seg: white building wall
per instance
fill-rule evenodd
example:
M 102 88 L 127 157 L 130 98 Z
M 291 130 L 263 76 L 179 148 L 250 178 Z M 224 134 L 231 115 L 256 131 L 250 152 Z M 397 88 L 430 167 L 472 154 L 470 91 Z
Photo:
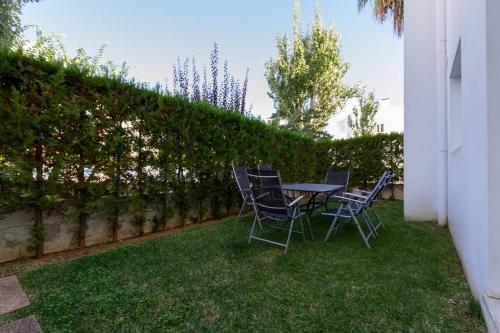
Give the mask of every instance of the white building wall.
M 352 99 L 348 100 L 343 110 L 339 113 L 335 115 L 331 118 L 327 127 L 327 131 L 336 139 L 345 139 L 352 138 L 353 134 L 352 130 L 348 125 L 348 117 L 352 114 L 352 110 L 356 105 L 356 101 Z
M 405 0 L 405 218 L 412 220 L 437 220 L 448 225 L 473 293 L 478 300 L 484 295 L 500 297 L 500 24 L 498 19 L 500 0 Z
M 383 124 L 383 133 L 400 132 L 404 131 L 404 105 L 393 106 L 390 98 L 386 98 L 379 101 L 380 105 L 379 112 L 375 115 L 375 120 L 378 125 Z M 358 103 L 356 99 L 351 99 L 346 104 L 344 110 L 331 118 L 328 125 L 327 130 L 335 139 L 347 139 L 353 137 L 353 131 L 348 125 L 348 117 L 352 115 L 353 108 L 357 107 Z
M 380 105 L 379 112 L 375 115 L 375 120 L 378 125 L 383 125 L 384 133 L 399 132 L 404 132 L 404 105 L 393 106 L 390 98 L 385 98 L 380 101 Z
M 487 108 L 488 112 L 487 116 L 488 166 L 488 190 L 487 194 L 488 200 L 488 232 L 489 236 L 488 243 L 488 296 L 500 298 L 500 146 L 500 52 L 500 21 L 497 14 L 500 13 L 500 1 L 496 0 L 488 0 L 486 6 L 486 53 L 487 61 L 486 65 L 487 69 Z
M 437 146 L 437 132 L 436 119 L 437 109 L 436 82 L 437 78 L 436 61 L 437 48 L 436 31 L 436 16 L 428 13 L 435 7 L 434 0 L 406 0 L 405 5 L 405 43 L 404 47 L 405 93 L 404 137 L 405 153 L 405 173 L 404 210 L 406 219 L 424 221 L 435 220 L 437 216 L 436 202 L 437 198 L 436 178 L 437 166 L 436 160 Z
M 484 0 L 466 1 L 447 1 L 447 17 L 443 17 L 447 22 L 448 78 L 448 213 L 449 227 L 473 292 L 479 298 L 486 288 L 488 230 L 487 215 L 488 201 L 487 158 L 486 154 L 487 146 L 486 65 L 485 17 L 486 13 Z M 461 56 L 461 78 L 450 78 L 459 45 Z

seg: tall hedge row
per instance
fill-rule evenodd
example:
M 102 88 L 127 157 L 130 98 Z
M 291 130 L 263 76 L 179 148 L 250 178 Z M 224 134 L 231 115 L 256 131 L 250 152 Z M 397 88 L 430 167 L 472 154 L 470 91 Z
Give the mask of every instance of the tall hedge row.
M 328 169 L 351 169 L 353 184 L 372 183 L 385 169 L 390 168 L 400 177 L 402 173 L 402 134 L 392 134 L 348 140 L 317 141 L 294 132 L 278 129 L 229 111 L 217 109 L 202 103 L 191 103 L 182 98 L 165 96 L 157 91 L 134 83 L 87 75 L 78 70 L 11 53 L 0 53 L 0 208 L 3 213 L 26 208 L 34 213 L 33 248 L 39 256 L 43 254 L 44 232 L 43 215 L 65 213 L 71 205 L 72 218 L 79 223 L 78 237 L 80 246 L 84 246 L 88 215 L 98 209 L 106 209 L 111 234 L 116 241 L 118 227 L 124 212 L 133 212 L 139 231 L 146 221 L 146 207 L 153 202 L 160 206 L 159 213 L 152 220 L 157 230 L 162 229 L 170 216 L 177 215 L 183 220 L 200 221 L 209 209 L 213 216 L 224 216 L 238 203 L 238 195 L 231 171 L 231 164 L 255 165 L 262 162 L 271 164 L 280 171 L 285 181 L 322 181 Z

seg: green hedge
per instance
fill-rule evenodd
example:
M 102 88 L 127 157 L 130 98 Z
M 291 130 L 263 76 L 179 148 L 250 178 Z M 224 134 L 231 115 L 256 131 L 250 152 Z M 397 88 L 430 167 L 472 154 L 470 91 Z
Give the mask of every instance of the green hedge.
M 117 236 L 117 231 L 123 211 L 132 211 L 140 231 L 146 220 L 145 207 L 155 201 L 162 208 L 152 221 L 158 229 L 164 228 L 167 218 L 177 214 L 184 220 L 200 221 L 210 211 L 214 217 L 226 215 L 240 200 L 231 173 L 231 163 L 252 166 L 262 162 L 270 163 L 280 171 L 285 181 L 323 181 L 327 169 L 350 169 L 354 185 L 374 182 L 385 169 L 392 168 L 400 178 L 402 174 L 402 134 L 390 134 L 349 140 L 317 141 L 295 132 L 279 129 L 226 110 L 217 109 L 202 103 L 191 103 L 181 98 L 167 96 L 139 84 L 107 78 L 89 76 L 78 70 L 12 53 L 0 53 L 0 209 L 5 212 L 21 209 L 32 209 L 34 216 L 33 245 L 38 255 L 42 255 L 44 235 L 43 217 L 46 213 L 67 211 L 61 207 L 73 206 L 73 218 L 79 222 L 79 244 L 84 247 L 87 217 L 103 203 L 106 210 L 114 240 Z

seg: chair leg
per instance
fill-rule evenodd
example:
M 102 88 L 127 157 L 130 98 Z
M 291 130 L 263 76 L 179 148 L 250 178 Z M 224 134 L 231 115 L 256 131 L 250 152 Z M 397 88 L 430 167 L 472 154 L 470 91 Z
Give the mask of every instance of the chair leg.
M 250 243 L 253 236 L 254 231 L 255 227 L 255 226 L 258 220 L 258 222 L 260 226 L 260 221 L 258 217 L 258 214 L 255 214 L 255 216 L 252 226 L 251 231 L 249 236 L 249 240 L 248 243 Z
M 237 219 L 236 222 L 239 222 L 240 219 L 247 203 L 247 199 L 246 197 L 243 201 L 239 211 L 239 214 Z
M 385 225 L 380 217 L 374 208 L 375 207 L 370 207 L 372 212 L 373 212 L 376 218 L 379 223 L 376 227 L 378 229 L 380 227 L 385 228 Z
M 369 245 L 368 238 L 372 235 L 370 231 L 370 235 L 367 237 L 365 235 L 358 220 L 352 210 L 350 206 L 349 205 L 349 209 L 351 217 L 352 218 L 365 245 L 368 249 L 371 249 L 371 246 Z
M 286 255 L 287 251 L 290 239 L 291 239 L 291 235 L 293 230 L 294 219 L 292 219 L 290 223 L 290 227 L 289 229 L 287 241 L 285 247 L 285 253 Z
M 254 210 L 255 217 L 257 218 L 257 222 L 259 226 L 260 230 L 263 230 L 263 227 L 261 222 L 259 218 L 258 217 L 258 213 L 254 205 L 252 205 L 252 207 Z M 254 221 L 255 223 L 255 220 Z
M 306 211 L 306 220 L 310 235 L 311 236 L 311 240 L 314 240 L 314 237 L 310 222 L 309 216 Z
M 259 226 L 260 230 L 263 230 L 263 227 L 261 223 L 260 219 L 258 219 L 257 222 Z M 256 216 L 259 214 L 255 213 L 255 217 Z
M 367 226 L 372 233 L 373 233 L 374 237 L 377 237 L 378 235 L 378 233 L 369 216 L 365 210 L 363 210 L 362 214 L 365 221 L 366 226 Z
M 301 216 L 299 216 L 299 220 L 301 228 L 302 235 L 303 237 L 303 241 L 305 241 L 305 235 L 304 228 Z
M 337 224 L 334 229 L 333 232 L 335 234 L 339 233 L 345 226 L 349 220 L 350 218 L 346 219 L 348 218 L 339 217 Z
M 337 223 L 338 218 L 339 220 L 339 216 L 337 213 L 334 218 L 328 231 L 325 238 L 325 242 L 328 241 L 328 240 L 335 228 Z M 338 212 L 340 213 L 342 207 L 340 207 Z
M 346 223 L 343 219 L 344 218 L 340 217 L 337 223 L 337 224 L 334 229 L 333 233 L 336 234 L 341 230 Z

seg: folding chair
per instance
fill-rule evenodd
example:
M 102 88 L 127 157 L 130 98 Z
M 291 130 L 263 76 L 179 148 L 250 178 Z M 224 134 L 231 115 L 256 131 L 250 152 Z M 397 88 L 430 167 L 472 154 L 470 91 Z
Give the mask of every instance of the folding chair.
M 350 175 L 349 171 L 328 171 L 326 176 L 325 183 L 325 184 L 336 185 L 342 185 L 344 186 L 344 190 L 347 190 Z
M 367 207 L 373 214 L 377 220 L 378 224 L 374 227 L 377 234 L 379 228 L 385 228 L 385 225 L 379 215 L 375 210 L 374 203 L 379 200 L 380 196 L 385 188 L 389 183 L 394 176 L 394 173 L 391 171 L 385 171 L 382 177 L 383 181 Z M 371 192 L 357 189 L 354 190 L 354 191 L 362 194 L 355 197 L 362 198 L 369 196 Z M 350 196 L 354 197 L 354 193 L 349 193 Z
M 258 171 L 268 171 L 272 170 L 272 166 L 269 164 L 259 164 L 257 167 Z
M 301 216 L 306 213 L 300 210 L 299 204 L 302 196 L 297 198 L 292 201 L 286 197 L 283 191 L 279 171 L 263 170 L 248 170 L 248 176 L 251 186 L 252 199 L 254 204 L 255 216 L 249 237 L 249 243 L 253 239 L 280 246 L 285 248 L 285 253 L 287 252 L 292 233 L 298 233 L 302 235 L 303 240 L 305 240 L 305 234 Z M 274 229 L 283 230 L 288 233 L 287 239 L 284 243 L 258 236 L 254 233 L 256 224 L 264 225 L 264 222 L 268 222 L 266 225 Z M 299 221 L 300 231 L 293 230 L 295 221 Z
M 246 206 L 252 206 L 253 208 L 253 203 L 251 197 L 251 193 L 250 184 L 247 173 L 247 167 L 243 166 L 233 166 L 233 172 L 240 192 L 243 199 L 236 222 L 239 222 L 240 219 Z
M 260 164 L 257 166 L 257 170 L 260 171 L 271 171 L 272 169 L 272 165 L 270 164 Z M 266 181 L 267 180 L 264 180 L 264 184 Z
M 347 191 L 348 187 L 349 179 L 350 174 L 349 171 L 332 171 L 328 170 L 326 175 L 325 184 L 334 185 L 343 185 L 342 193 Z M 325 209 L 326 211 L 329 202 L 338 202 L 338 199 L 333 198 L 332 195 L 334 195 L 338 192 L 334 193 L 324 194 L 320 199 L 325 201 Z
M 334 218 L 325 238 L 326 242 L 328 240 L 332 233 L 337 233 L 348 221 L 353 221 L 363 241 L 367 248 L 371 249 L 369 242 L 370 238 L 374 238 L 378 235 L 376 227 L 372 223 L 366 211 L 367 207 L 371 206 L 385 185 L 387 180 L 387 175 L 385 172 L 376 185 L 368 195 L 364 196 L 352 193 L 344 192 L 343 196 L 333 196 L 341 202 L 340 206 L 324 212 L 321 215 L 330 216 Z M 362 216 L 368 231 L 365 233 L 357 217 L 358 216 Z

